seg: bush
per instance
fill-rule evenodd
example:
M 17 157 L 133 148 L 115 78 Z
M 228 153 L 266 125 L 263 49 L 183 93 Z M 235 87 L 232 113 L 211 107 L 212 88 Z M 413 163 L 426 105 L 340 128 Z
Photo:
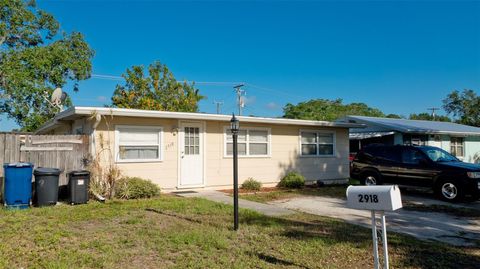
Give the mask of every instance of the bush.
M 278 185 L 279 187 L 288 188 L 302 188 L 305 184 L 305 178 L 299 173 L 295 171 L 291 171 L 293 172 L 286 173 L 288 174 L 282 178 Z
M 160 187 L 149 180 L 144 179 L 136 177 L 126 177 L 117 181 L 115 185 L 115 198 L 128 199 L 151 198 L 160 194 Z
M 253 191 L 258 191 L 261 189 L 262 185 L 262 183 L 252 178 L 249 178 L 243 182 L 241 186 L 242 189 Z

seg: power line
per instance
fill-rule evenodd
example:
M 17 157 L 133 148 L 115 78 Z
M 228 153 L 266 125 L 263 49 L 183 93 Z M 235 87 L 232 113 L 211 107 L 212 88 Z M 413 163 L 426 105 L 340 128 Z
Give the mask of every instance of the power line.
M 264 91 L 265 92 L 274 93 L 277 95 L 283 95 L 288 97 L 292 97 L 296 98 L 305 99 L 305 96 L 294 95 L 289 93 L 274 89 L 263 87 L 249 83 L 244 84 L 248 87 L 249 87 Z
M 228 86 L 232 86 L 242 83 L 240 82 L 235 82 L 215 81 L 194 81 L 182 80 L 178 80 L 176 81 L 198 84 L 209 85 Z M 94 78 L 98 79 L 117 80 L 123 80 L 125 79 L 121 76 L 109 75 L 103 74 L 92 74 L 91 77 Z
M 242 95 L 244 95 L 245 91 L 242 87 L 252 88 L 258 90 L 268 93 L 276 94 L 275 96 L 281 95 L 290 98 L 301 99 L 301 100 L 305 99 L 305 96 L 296 95 L 283 91 L 276 89 L 269 88 L 257 85 L 250 83 L 241 82 L 219 81 L 191 81 L 185 80 L 184 82 L 188 83 L 192 83 L 197 85 L 220 86 L 231 86 L 235 89 L 236 95 L 236 104 L 240 116 L 242 114 L 242 110 L 245 106 L 245 101 Z M 118 81 L 122 81 L 125 79 L 123 77 L 119 76 L 104 74 L 92 74 L 92 78 L 98 79 L 102 79 Z M 221 106 L 225 104 L 218 105 L 214 102 L 217 107 L 217 114 Z M 222 100 L 227 99 L 228 93 L 223 96 Z
M 109 75 L 97 74 L 92 74 L 91 77 L 94 78 L 100 79 L 115 80 L 124 80 L 124 78 L 120 76 Z

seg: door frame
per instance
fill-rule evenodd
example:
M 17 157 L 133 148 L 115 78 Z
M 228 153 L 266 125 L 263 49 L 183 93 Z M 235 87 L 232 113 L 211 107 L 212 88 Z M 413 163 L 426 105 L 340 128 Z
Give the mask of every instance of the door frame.
M 206 141 L 207 137 L 206 136 L 206 121 L 178 120 L 177 143 L 177 164 L 178 162 L 177 169 L 177 189 L 200 188 L 205 187 L 207 183 L 206 180 Z M 200 133 L 202 134 L 202 142 L 200 143 L 202 148 L 202 152 L 201 157 L 203 162 L 202 167 L 203 172 L 202 175 L 202 183 L 197 185 L 189 185 L 187 186 L 181 185 L 181 175 L 182 177 L 181 168 L 182 163 L 181 154 L 182 149 L 181 145 L 183 144 L 182 139 L 181 133 L 183 133 L 183 127 L 189 123 L 196 124 L 200 124 L 202 129 Z

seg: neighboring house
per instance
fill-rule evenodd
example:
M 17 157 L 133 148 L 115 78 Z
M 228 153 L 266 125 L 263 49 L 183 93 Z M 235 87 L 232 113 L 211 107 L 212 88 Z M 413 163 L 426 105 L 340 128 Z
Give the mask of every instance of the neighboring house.
M 57 115 L 38 130 L 37 134 L 89 134 L 91 138 L 91 154 L 98 157 L 105 165 L 112 161 L 121 169 L 124 175 L 146 178 L 158 184 L 165 190 L 202 187 L 211 188 L 232 188 L 232 138 L 229 130 L 231 115 L 138 110 L 130 109 L 81 107 L 71 107 Z M 238 139 L 239 159 L 239 177 L 240 183 L 251 177 L 265 184 L 276 184 L 286 172 L 294 170 L 299 171 L 311 182 L 318 180 L 327 181 L 346 180 L 349 176 L 349 127 L 361 127 L 361 125 L 348 123 L 239 116 L 240 130 Z
M 379 143 L 393 145 L 398 144 L 427 145 L 439 147 L 454 155 L 465 162 L 480 163 L 480 128 L 448 122 L 383 118 L 359 116 L 348 116 L 336 122 L 364 124 L 368 127 L 361 129 L 350 129 L 350 152 L 356 152 L 363 146 L 374 143 Z

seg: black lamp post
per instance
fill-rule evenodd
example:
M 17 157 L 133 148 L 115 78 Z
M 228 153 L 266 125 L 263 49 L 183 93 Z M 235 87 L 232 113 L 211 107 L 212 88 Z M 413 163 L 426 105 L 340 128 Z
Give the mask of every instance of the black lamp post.
M 239 125 L 239 121 L 235 116 L 233 113 L 230 123 L 231 123 L 231 129 L 233 140 L 233 174 L 234 196 L 234 230 L 238 230 L 238 175 L 238 140 Z

